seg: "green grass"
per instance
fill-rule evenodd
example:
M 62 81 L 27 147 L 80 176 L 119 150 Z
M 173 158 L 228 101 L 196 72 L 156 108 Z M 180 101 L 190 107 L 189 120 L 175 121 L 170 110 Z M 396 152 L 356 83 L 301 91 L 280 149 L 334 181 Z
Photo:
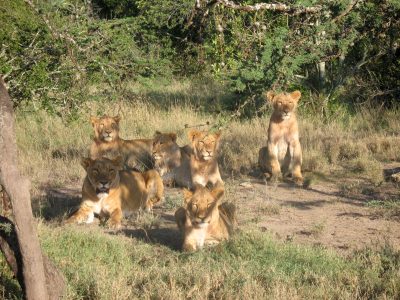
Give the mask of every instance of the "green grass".
M 327 250 L 278 242 L 267 235 L 258 231 L 242 232 L 235 235 L 233 239 L 215 247 L 191 254 L 175 251 L 166 246 L 148 244 L 139 240 L 121 235 L 112 235 L 105 233 L 98 227 L 90 228 L 79 226 L 53 228 L 42 224 L 39 231 L 44 250 L 61 270 L 68 283 L 66 299 L 185 299 L 189 298 L 196 299 L 289 299 L 293 298 L 314 299 L 362 299 L 381 298 L 394 299 L 400 297 L 400 252 L 395 252 L 389 247 L 383 248 L 380 252 L 362 251 L 347 259 Z M 7 298 L 20 298 L 19 293 L 5 265 L 4 261 L 0 260 L 0 291 L 7 289 Z

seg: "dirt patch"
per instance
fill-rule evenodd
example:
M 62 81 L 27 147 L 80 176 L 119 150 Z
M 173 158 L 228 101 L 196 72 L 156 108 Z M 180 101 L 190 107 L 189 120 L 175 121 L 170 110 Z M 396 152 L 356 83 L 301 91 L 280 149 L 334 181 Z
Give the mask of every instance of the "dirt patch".
M 366 206 L 367 197 L 340 197 L 340 190 L 333 185 L 325 184 L 314 185 L 309 189 L 300 189 L 283 183 L 273 186 L 252 182 L 252 188 L 244 188 L 239 185 L 231 187 L 230 193 L 236 197 L 240 213 L 239 220 L 242 227 L 256 227 L 274 234 L 279 238 L 288 241 L 304 244 L 320 245 L 328 248 L 332 248 L 342 251 L 360 249 L 368 246 L 373 248 L 387 242 L 400 250 L 400 222 L 394 219 L 377 218 L 374 210 Z M 279 213 L 273 215 L 264 213 L 267 206 L 280 207 Z

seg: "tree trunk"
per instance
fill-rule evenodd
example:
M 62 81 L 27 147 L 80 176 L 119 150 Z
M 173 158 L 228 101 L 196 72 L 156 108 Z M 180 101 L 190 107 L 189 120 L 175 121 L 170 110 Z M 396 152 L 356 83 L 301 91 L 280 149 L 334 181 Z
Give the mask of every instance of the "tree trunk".
M 24 286 L 22 287 L 26 298 L 36 300 L 45 300 L 50 298 L 46 286 L 45 269 L 41 250 L 36 230 L 36 224 L 33 217 L 30 198 L 29 187 L 29 181 L 21 176 L 17 167 L 17 151 L 16 140 L 14 130 L 13 107 L 3 80 L 0 75 L 0 182 L 11 201 L 15 223 L 15 230 L 22 260 L 22 274 Z

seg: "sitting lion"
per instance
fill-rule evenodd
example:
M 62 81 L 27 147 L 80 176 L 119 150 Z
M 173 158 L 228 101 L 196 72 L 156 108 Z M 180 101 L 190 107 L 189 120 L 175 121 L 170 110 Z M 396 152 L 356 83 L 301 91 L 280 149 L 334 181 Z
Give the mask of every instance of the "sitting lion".
M 233 232 L 236 223 L 235 210 L 235 206 L 230 203 L 221 203 L 221 199 L 224 193 L 224 189 L 222 185 L 218 184 L 210 191 L 207 187 L 197 186 L 194 191 L 184 190 L 185 207 L 180 207 L 175 213 L 175 217 L 178 227 L 184 236 L 183 246 L 182 247 L 184 251 L 194 251 L 201 248 L 205 245 L 210 245 L 217 244 L 221 241 L 229 238 Z
M 108 224 L 111 228 L 120 228 L 123 214 L 128 214 L 141 208 L 149 210 L 154 203 L 161 200 L 163 193 L 163 187 L 161 179 L 156 171 L 152 170 L 142 173 L 131 171 L 122 170 L 122 161 L 120 157 L 114 159 L 102 158 L 94 160 L 90 158 L 84 158 L 81 163 L 87 173 L 82 189 L 82 201 L 79 209 L 65 222 L 70 223 L 91 223 L 94 219 L 94 213 L 102 217 L 109 217 Z
M 117 156 L 122 156 L 124 165 L 127 169 L 143 170 L 152 168 L 151 152 L 153 141 L 152 139 L 143 139 L 125 140 L 119 137 L 119 125 L 120 117 L 110 117 L 105 115 L 99 118 L 95 117 L 91 117 L 91 123 L 94 129 L 95 137 L 90 149 L 90 157 L 93 159 L 104 157 L 114 158 Z
M 285 93 L 276 94 L 272 91 L 267 92 L 267 99 L 273 106 L 274 110 L 269 123 L 267 147 L 261 148 L 259 152 L 259 165 L 262 170 L 271 174 L 271 180 L 277 180 L 281 174 L 281 169 L 284 176 L 292 175 L 295 182 L 300 185 L 303 181 L 301 170 L 302 158 L 302 152 L 299 140 L 299 133 L 297 120 L 295 112 L 296 107 L 301 95 L 300 91 L 296 91 L 289 94 Z
M 200 185 L 205 186 L 210 182 L 213 186 L 217 183 L 223 183 L 220 174 L 216 157 L 216 153 L 220 137 L 220 133 L 211 133 L 195 130 L 190 130 L 188 136 L 193 145 L 181 147 L 176 143 L 176 135 L 173 133 L 156 135 L 154 138 L 153 149 L 153 158 L 155 162 L 155 167 L 162 176 L 165 184 L 171 184 L 192 189 L 194 185 Z

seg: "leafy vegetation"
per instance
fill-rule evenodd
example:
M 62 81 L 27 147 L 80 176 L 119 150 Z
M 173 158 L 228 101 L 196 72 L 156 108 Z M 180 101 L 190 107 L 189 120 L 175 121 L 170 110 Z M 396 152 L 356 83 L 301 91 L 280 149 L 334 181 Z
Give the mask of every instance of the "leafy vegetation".
M 399 58 L 400 6 L 396 0 L 372 0 L 354 1 L 350 0 L 320 1 L 282 1 L 295 9 L 287 14 L 268 10 L 245 11 L 228 7 L 221 1 L 155 1 L 149 0 L 43 1 L 18 0 L 6 2 L 0 10 L 0 38 L 2 49 L 0 56 L 0 72 L 6 74 L 15 105 L 28 104 L 28 109 L 43 109 L 59 115 L 77 117 L 79 109 L 89 100 L 115 100 L 115 90 L 120 99 L 133 99 L 139 92 L 129 88 L 134 83 L 146 86 L 161 82 L 167 86 L 175 77 L 207 77 L 222 84 L 230 97 L 221 102 L 221 108 L 235 109 L 246 100 L 250 103 L 247 109 L 253 116 L 263 103 L 260 96 L 266 89 L 289 89 L 300 88 L 307 96 L 307 108 L 329 117 L 341 105 L 352 106 L 357 103 L 396 105 L 399 94 L 398 86 Z M 317 12 L 296 14 L 296 8 L 319 7 Z M 260 1 L 242 1 L 239 6 L 253 5 Z

